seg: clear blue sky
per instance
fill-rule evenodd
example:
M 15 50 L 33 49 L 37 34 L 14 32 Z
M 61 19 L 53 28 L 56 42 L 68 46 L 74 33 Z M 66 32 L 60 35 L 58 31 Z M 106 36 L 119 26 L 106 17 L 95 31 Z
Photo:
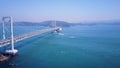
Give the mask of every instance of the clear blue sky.
M 59 20 L 71 22 L 75 22 L 88 21 L 92 21 L 109 20 L 120 20 L 120 0 L 0 0 L 0 17 L 5 16 L 9 16 L 9 15 L 14 17 L 15 19 L 15 21 L 27 21 L 38 22 L 48 20 Z

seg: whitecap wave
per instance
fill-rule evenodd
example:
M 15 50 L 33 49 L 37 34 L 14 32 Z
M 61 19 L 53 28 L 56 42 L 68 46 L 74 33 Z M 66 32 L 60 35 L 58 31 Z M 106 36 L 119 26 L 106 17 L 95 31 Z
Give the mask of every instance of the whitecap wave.
M 63 33 L 59 33 L 59 35 L 65 35 Z
M 77 38 L 75 36 L 71 36 L 68 38 Z

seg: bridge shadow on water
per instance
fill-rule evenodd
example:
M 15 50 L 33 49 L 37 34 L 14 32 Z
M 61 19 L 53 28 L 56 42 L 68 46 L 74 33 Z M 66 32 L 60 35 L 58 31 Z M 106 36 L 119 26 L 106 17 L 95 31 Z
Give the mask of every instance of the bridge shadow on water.
M 41 40 L 47 37 L 52 36 L 52 34 L 53 33 L 49 32 L 47 33 L 46 33 L 36 36 L 23 40 L 16 43 L 15 44 L 15 49 L 20 49 L 25 46 L 28 45 L 29 45 L 39 40 Z
M 14 44 L 15 46 L 14 45 L 15 49 L 19 49 L 18 50 L 27 45 L 29 45 L 38 41 L 39 40 L 41 40 L 47 37 L 48 37 L 52 36 L 52 32 L 47 32 L 49 33 L 44 33 L 39 35 L 28 38 L 17 42 Z M 10 44 L 6 46 L 5 46 L 0 49 L 0 53 L 4 53 L 6 49 L 7 50 L 11 49 L 11 44 Z

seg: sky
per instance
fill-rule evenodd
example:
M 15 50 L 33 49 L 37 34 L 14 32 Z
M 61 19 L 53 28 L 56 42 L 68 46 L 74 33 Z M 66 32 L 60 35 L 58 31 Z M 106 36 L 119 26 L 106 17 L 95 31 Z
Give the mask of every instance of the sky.
M 4 16 L 13 16 L 15 21 L 24 21 L 39 22 L 49 20 L 57 20 L 70 22 L 74 23 L 76 22 L 93 21 L 111 20 L 120 20 L 120 0 L 0 0 L 0 17 L 2 18 Z

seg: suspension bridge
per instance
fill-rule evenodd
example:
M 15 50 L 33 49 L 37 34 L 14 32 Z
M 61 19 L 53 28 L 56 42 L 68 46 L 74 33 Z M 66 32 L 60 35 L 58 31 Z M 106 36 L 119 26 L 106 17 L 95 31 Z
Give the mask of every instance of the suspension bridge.
M 33 32 L 28 33 L 17 36 L 12 35 L 14 34 L 13 31 L 13 21 L 12 17 L 8 16 L 10 17 L 3 17 L 2 21 L 3 19 L 2 25 L 3 23 L 3 31 L 2 29 L 3 34 L 2 32 L 3 36 L 2 34 L 3 38 L 4 39 L 0 40 L 0 47 L 5 47 L 3 46 L 11 45 L 11 49 L 10 50 L 6 50 L 5 53 L 11 54 L 14 55 L 19 52 L 18 51 L 17 49 L 14 49 L 14 43 L 28 38 L 38 35 L 48 32 L 52 31 L 57 32 L 61 30 L 62 28 L 61 27 L 57 27 L 56 24 L 56 22 L 54 26 L 54 27 L 44 29 L 35 31 Z M 10 27 L 11 37 L 10 38 L 6 38 L 5 33 L 5 24 L 4 24 L 6 19 L 9 19 L 10 24 L 11 22 L 10 26 L 11 28 Z

